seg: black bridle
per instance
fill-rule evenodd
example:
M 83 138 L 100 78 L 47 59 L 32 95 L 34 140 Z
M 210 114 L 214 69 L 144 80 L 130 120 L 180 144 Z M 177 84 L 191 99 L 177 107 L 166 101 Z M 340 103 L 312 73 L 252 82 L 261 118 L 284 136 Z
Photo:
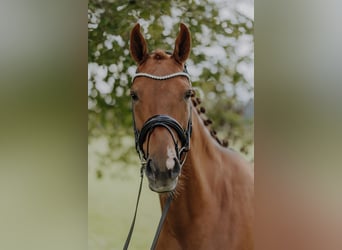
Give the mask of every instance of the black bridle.
M 146 166 L 148 158 L 149 140 L 154 128 L 159 127 L 165 127 L 170 134 L 173 140 L 175 147 L 176 155 L 181 167 L 182 167 L 186 159 L 186 154 L 190 149 L 190 140 L 192 129 L 192 106 L 190 102 L 190 111 L 189 118 L 186 129 L 182 128 L 178 121 L 168 115 L 158 114 L 151 117 L 144 123 L 140 131 L 137 129 L 134 114 L 134 109 L 132 108 L 134 132 L 136 149 L 141 161 L 141 173 L 140 171 L 141 178 L 137 200 L 133 219 L 123 250 L 129 249 L 128 248 L 133 231 L 142 187 L 143 177 L 143 172 Z M 184 76 L 188 78 L 190 85 L 191 85 L 190 77 L 185 66 L 183 72 L 178 72 L 173 74 L 162 76 L 157 76 L 145 73 L 136 73 L 132 80 L 132 84 L 134 83 L 134 79 L 138 77 L 145 77 L 157 80 L 165 80 L 180 76 Z M 172 200 L 172 194 L 169 194 L 164 207 L 152 245 L 151 250 L 155 249 L 162 227 Z M 180 141 L 181 147 L 179 150 L 178 143 L 173 131 L 175 131 Z M 147 139 L 147 150 L 146 155 L 143 149 L 143 145 Z
M 139 155 L 142 162 L 146 162 L 149 156 L 148 147 L 149 149 L 149 139 L 155 127 L 165 127 L 171 136 L 175 146 L 176 155 L 179 162 L 182 167 L 186 157 L 182 158 L 183 154 L 189 151 L 190 147 L 190 140 L 192 124 L 191 119 L 191 112 L 186 130 L 184 130 L 178 122 L 173 118 L 167 115 L 155 115 L 148 119 L 144 124 L 141 130 L 134 129 L 136 144 L 136 149 Z M 147 138 L 148 143 L 146 155 L 143 149 L 143 145 Z M 178 143 L 173 131 L 177 134 L 181 144 L 181 148 L 179 149 Z

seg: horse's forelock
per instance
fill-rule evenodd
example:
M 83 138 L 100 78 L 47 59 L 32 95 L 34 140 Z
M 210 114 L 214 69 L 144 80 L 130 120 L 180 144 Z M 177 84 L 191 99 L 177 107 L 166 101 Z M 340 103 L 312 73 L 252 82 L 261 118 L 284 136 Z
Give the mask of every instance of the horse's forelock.
M 151 55 L 152 58 L 156 60 L 161 60 L 166 59 L 170 57 L 165 51 L 161 50 L 157 49 L 159 50 L 155 50 Z

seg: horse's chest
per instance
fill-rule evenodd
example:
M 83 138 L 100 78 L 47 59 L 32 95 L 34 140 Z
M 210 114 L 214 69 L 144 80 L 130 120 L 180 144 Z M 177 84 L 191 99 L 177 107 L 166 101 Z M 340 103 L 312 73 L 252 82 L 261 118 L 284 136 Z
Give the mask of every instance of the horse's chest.
M 224 224 L 217 221 L 207 221 L 206 219 L 194 221 L 186 226 L 179 227 L 176 232 L 169 230 L 168 231 L 161 240 L 162 245 L 164 246 L 159 249 L 168 249 L 172 250 L 183 249 L 183 250 L 187 249 L 191 250 L 194 249 L 198 250 L 217 249 L 228 249 L 225 246 L 229 245 L 229 239 L 226 228 L 222 225 Z

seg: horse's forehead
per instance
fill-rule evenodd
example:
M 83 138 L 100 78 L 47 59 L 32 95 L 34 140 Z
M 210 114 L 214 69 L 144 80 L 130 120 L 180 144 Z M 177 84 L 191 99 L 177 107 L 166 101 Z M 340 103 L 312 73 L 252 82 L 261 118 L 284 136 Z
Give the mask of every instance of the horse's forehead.
M 145 79 L 144 84 L 141 85 L 144 90 L 145 95 L 150 95 L 152 99 L 160 101 L 165 100 L 169 98 L 174 98 L 175 95 L 178 95 L 178 93 L 183 91 L 184 88 L 185 90 L 185 84 L 182 84 L 182 80 L 180 79 L 172 78 L 174 79 L 170 79 L 161 81 L 157 81 L 150 79 Z M 155 97 L 160 97 L 162 96 L 164 98 L 152 98 Z

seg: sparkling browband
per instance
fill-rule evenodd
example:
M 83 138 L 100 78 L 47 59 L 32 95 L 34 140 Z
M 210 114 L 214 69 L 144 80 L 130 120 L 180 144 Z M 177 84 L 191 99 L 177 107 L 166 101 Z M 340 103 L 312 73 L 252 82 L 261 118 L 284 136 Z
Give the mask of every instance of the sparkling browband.
M 178 72 L 169 75 L 159 76 L 153 75 L 146 73 L 136 73 L 133 77 L 132 82 L 138 77 L 147 77 L 156 80 L 165 80 L 178 76 L 184 76 L 188 78 L 190 82 L 190 75 L 188 73 L 184 72 Z

